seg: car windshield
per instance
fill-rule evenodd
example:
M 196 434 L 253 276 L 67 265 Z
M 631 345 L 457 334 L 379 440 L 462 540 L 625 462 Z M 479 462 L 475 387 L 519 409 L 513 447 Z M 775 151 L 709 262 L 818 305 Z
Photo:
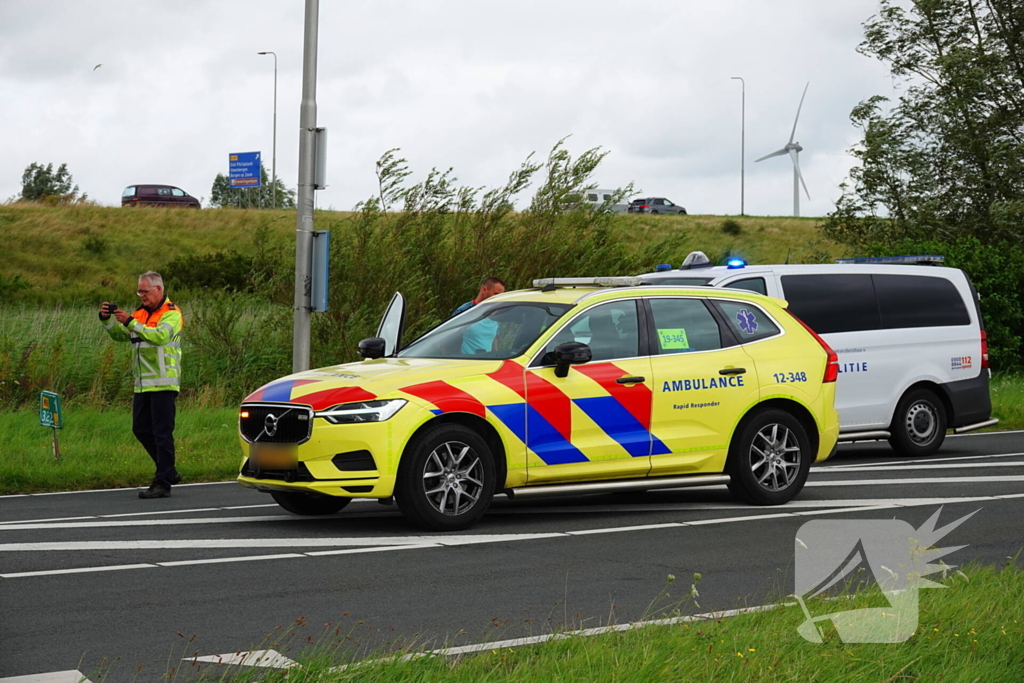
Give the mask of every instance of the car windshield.
M 494 302 L 477 305 L 443 323 L 410 344 L 397 354 L 401 358 L 486 359 L 511 359 L 519 356 L 572 306 L 567 304 L 531 302 Z

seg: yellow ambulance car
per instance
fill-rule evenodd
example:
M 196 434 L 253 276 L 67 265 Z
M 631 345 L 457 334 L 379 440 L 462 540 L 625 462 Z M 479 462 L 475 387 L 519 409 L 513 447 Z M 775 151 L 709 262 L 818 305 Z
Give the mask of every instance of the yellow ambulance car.
M 393 499 L 413 524 L 433 530 L 462 530 L 480 519 L 497 492 L 516 498 L 725 484 L 739 498 L 755 505 L 781 505 L 800 493 L 812 462 L 824 460 L 834 451 L 839 426 L 833 403 L 838 358 L 825 342 L 785 309 L 784 301 L 738 290 L 642 285 L 638 278 L 557 278 L 535 281 L 534 288 L 497 295 L 448 320 L 403 347 L 404 298 L 396 294 L 375 337 L 359 343 L 363 361 L 297 373 L 264 385 L 243 401 L 239 420 L 243 454 L 239 483 L 269 493 L 282 508 L 299 515 L 336 513 L 354 498 Z

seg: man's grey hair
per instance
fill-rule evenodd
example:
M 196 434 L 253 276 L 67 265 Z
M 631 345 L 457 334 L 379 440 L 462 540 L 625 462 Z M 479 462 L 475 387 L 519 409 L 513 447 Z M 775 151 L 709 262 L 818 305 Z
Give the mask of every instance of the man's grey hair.
M 147 271 L 139 276 L 138 280 L 148 280 L 151 286 L 158 286 L 162 288 L 164 283 L 162 277 L 159 273 L 152 271 Z

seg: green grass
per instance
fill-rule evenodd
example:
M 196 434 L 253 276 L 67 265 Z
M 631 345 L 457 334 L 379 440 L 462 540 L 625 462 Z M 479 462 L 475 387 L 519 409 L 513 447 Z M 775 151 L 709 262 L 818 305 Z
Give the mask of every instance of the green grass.
M 995 374 L 989 387 L 993 410 L 993 417 L 1000 418 L 1000 423 L 993 429 L 1000 430 L 1007 430 L 1024 429 L 1024 376 L 1017 374 Z
M 251 649 L 273 648 L 298 661 L 301 667 L 283 671 L 212 667 L 197 672 L 190 664 L 176 665 L 169 677 L 199 673 L 199 681 L 253 681 L 303 683 L 450 681 L 509 683 L 670 681 L 674 683 L 727 683 L 753 680 L 759 683 L 870 682 L 1019 683 L 1024 677 L 1024 572 L 1014 564 L 1001 568 L 972 566 L 939 579 L 947 588 L 921 590 L 919 628 L 907 642 L 896 644 L 843 644 L 832 631 L 821 645 L 803 640 L 796 631 L 804 616 L 798 607 L 790 606 L 732 617 L 646 627 L 586 637 L 565 633 L 540 645 L 510 648 L 495 644 L 474 655 L 402 657 L 422 650 L 408 646 L 377 653 L 360 662 L 353 660 L 352 647 L 365 627 L 354 624 L 331 625 L 316 646 L 303 649 L 293 627 L 279 630 Z M 885 604 L 876 587 L 835 602 L 809 601 L 809 609 L 816 614 Z
M 127 402 L 122 406 L 103 410 L 72 404 L 63 406 L 65 427 L 58 431 L 61 457 L 55 460 L 52 448 L 52 430 L 39 425 L 37 410 L 0 411 L 0 432 L 4 437 L 0 442 L 0 494 L 124 487 L 146 485 L 152 480 L 154 468 L 151 460 L 131 432 L 131 403 Z M 187 482 L 226 480 L 237 476 L 241 454 L 237 433 L 237 411 L 232 408 L 193 408 L 179 406 L 175 435 L 178 468 Z

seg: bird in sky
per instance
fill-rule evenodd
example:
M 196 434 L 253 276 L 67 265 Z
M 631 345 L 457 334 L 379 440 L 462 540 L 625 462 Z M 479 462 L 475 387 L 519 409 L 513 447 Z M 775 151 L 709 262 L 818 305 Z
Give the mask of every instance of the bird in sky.
M 102 65 L 102 63 L 100 63 L 96 65 L 93 70 L 94 71 L 101 67 Z

